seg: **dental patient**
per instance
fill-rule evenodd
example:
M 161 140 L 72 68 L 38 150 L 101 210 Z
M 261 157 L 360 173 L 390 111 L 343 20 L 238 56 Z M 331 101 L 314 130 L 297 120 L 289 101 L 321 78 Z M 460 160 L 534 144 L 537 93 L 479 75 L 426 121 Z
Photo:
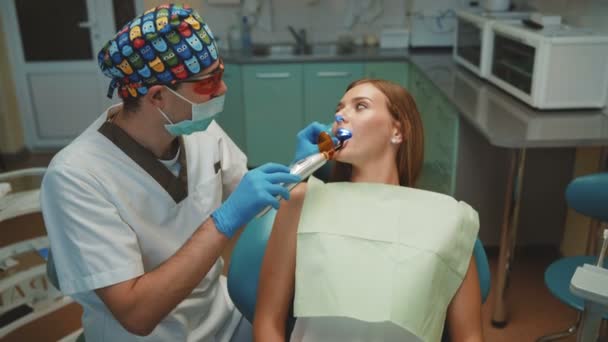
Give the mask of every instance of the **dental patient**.
M 334 156 L 335 163 L 330 183 L 325 183 L 313 177 L 292 190 L 290 200 L 282 204 L 277 214 L 264 256 L 260 277 L 254 323 L 254 339 L 259 342 L 276 341 L 441 341 L 443 335 L 448 335 L 451 341 L 482 341 L 481 316 L 481 298 L 478 275 L 472 253 L 479 226 L 477 213 L 471 207 L 448 196 L 414 188 L 423 160 L 423 131 L 421 119 L 411 95 L 403 87 L 387 81 L 363 79 L 349 85 L 337 108 L 333 130 L 344 128 L 352 131 L 352 137 Z M 292 314 L 296 319 L 292 332 L 288 322 Z

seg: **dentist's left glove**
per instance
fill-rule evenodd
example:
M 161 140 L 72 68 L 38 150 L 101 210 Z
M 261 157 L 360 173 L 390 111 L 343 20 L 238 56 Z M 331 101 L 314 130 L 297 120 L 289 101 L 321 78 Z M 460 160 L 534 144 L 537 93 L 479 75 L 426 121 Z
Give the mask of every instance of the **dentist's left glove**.
M 331 125 L 325 125 L 318 122 L 313 122 L 299 132 L 296 137 L 297 141 L 296 150 L 293 162 L 294 163 L 311 155 L 319 152 L 317 141 L 318 137 L 321 132 L 326 132 L 331 134 Z M 332 137 L 334 144 L 339 143 L 337 139 Z
M 229 238 L 233 236 L 238 229 L 246 224 L 258 214 L 261 210 L 270 205 L 276 209 L 279 207 L 279 200 L 275 197 L 278 195 L 286 200 L 289 199 L 289 192 L 281 183 L 287 184 L 300 182 L 301 177 L 291 174 L 289 168 L 283 165 L 274 163 L 268 163 L 249 171 L 245 174 L 236 188 L 223 204 L 210 215 L 213 219 L 218 230 Z

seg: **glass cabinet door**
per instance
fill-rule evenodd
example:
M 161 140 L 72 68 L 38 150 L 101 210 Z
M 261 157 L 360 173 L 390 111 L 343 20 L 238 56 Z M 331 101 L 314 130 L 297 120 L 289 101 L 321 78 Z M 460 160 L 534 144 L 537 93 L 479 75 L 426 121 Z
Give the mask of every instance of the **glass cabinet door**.
M 457 55 L 479 68 L 480 68 L 481 50 L 481 29 L 475 25 L 459 18 L 458 22 L 457 51 Z
M 535 48 L 513 39 L 496 33 L 494 41 L 494 50 L 492 64 L 492 74 L 507 83 L 531 96 L 532 82 L 532 77 L 534 69 L 534 64 L 536 52 Z

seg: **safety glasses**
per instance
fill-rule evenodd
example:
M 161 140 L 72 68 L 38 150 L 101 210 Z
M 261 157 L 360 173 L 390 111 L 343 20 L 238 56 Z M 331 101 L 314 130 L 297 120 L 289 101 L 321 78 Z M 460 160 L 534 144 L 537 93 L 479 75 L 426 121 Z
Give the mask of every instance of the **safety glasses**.
M 217 91 L 221 84 L 222 79 L 224 71 L 224 64 L 222 59 L 220 59 L 218 67 L 213 71 L 200 77 L 184 80 L 179 82 L 191 83 L 195 83 L 193 89 L 197 94 L 206 95 L 211 95 Z

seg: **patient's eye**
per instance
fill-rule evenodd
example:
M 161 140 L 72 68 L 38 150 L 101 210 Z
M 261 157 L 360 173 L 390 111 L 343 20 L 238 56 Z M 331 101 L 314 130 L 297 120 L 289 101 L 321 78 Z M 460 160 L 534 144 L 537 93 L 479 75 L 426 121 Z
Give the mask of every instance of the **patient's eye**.
M 358 102 L 356 105 L 356 109 L 358 110 L 362 110 L 368 108 L 367 104 L 363 102 Z

